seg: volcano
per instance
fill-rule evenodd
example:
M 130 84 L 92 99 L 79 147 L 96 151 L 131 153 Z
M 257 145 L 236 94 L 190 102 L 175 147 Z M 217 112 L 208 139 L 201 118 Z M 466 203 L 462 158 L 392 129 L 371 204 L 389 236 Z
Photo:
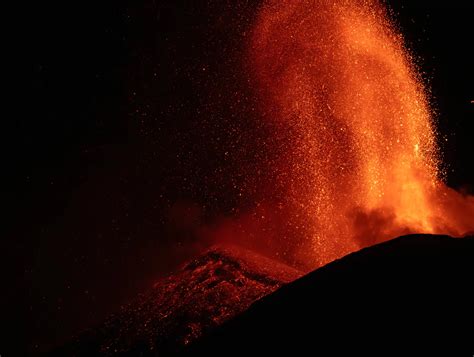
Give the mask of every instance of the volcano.
M 294 352 L 330 350 L 337 353 L 345 351 L 380 352 L 379 346 L 393 350 L 401 347 L 426 351 L 443 348 L 455 356 L 457 351 L 470 351 L 474 348 L 473 339 L 474 295 L 471 288 L 474 268 L 474 236 L 462 238 L 428 235 L 409 235 L 361 250 L 318 269 L 302 277 L 299 271 L 275 261 L 236 247 L 214 247 L 185 265 L 174 274 L 156 284 L 151 290 L 123 308 L 117 315 L 111 317 L 102 325 L 86 332 L 62 348 L 55 351 L 54 355 L 107 355 L 113 353 L 132 355 L 222 355 L 244 355 L 250 351 L 261 354 L 276 353 L 286 350 Z
M 12 53 L 32 62 L 13 71 L 18 87 L 8 91 L 19 96 L 14 115 L 7 119 L 3 195 L 7 215 L 3 222 L 5 274 L 2 301 L 4 330 L 0 356 L 41 354 L 80 355 L 271 354 L 283 351 L 353 355 L 372 350 L 376 342 L 384 346 L 377 355 L 387 355 L 400 344 L 402 357 L 410 351 L 410 341 L 422 350 L 442 346 L 449 357 L 458 349 L 472 356 L 472 247 L 474 228 L 474 126 L 472 44 L 472 6 L 451 2 L 392 0 L 289 1 L 275 0 L 144 1 L 44 2 L 21 8 L 17 39 Z
M 120 312 L 106 320 L 102 325 L 83 333 L 65 346 L 55 351 L 54 355 L 81 355 L 85 356 L 118 353 L 132 354 L 153 353 L 158 355 L 175 353 L 219 325 L 244 311 L 255 301 L 279 288 L 283 285 L 300 277 L 302 273 L 288 266 L 239 247 L 227 245 L 213 246 L 200 256 L 184 265 L 172 275 L 156 283 L 150 291 L 140 296 L 134 301 L 123 307 Z
M 474 316 L 474 294 L 472 290 L 472 273 L 474 269 L 474 236 L 457 239 L 446 236 L 410 235 L 367 248 L 322 267 L 253 304 L 246 312 L 216 331 L 191 349 L 189 355 L 221 355 L 223 350 L 229 351 L 231 355 L 244 355 L 249 351 L 256 354 L 274 355 L 288 350 L 290 355 L 304 355 L 310 351 L 316 355 L 388 355 L 396 351 L 403 355 L 441 355 L 446 356 L 471 355 L 474 351 L 474 330 L 472 324 Z

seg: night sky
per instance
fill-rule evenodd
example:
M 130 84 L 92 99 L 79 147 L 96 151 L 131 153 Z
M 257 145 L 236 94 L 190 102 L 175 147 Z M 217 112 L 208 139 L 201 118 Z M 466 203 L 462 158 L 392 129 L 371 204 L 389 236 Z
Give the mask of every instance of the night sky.
M 258 195 L 258 181 L 264 179 L 254 166 L 263 159 L 258 143 L 263 133 L 254 120 L 257 103 L 246 88 L 240 62 L 245 37 L 259 1 L 200 1 L 121 1 L 39 3 L 25 11 L 20 21 L 25 34 L 21 39 L 28 65 L 21 70 L 27 77 L 20 94 L 22 103 L 8 122 L 6 132 L 8 147 L 3 164 L 3 174 L 7 181 L 1 188 L 6 213 L 2 224 L 4 272 L 2 302 L 2 320 L 8 332 L 2 335 L 0 355 L 9 350 L 16 353 L 43 351 L 63 342 L 73 334 L 98 322 L 208 243 L 196 241 L 195 228 L 218 217 L 231 215 L 251 204 Z M 474 136 L 474 74 L 472 50 L 474 5 L 461 5 L 454 0 L 442 5 L 408 1 L 388 1 L 431 89 L 437 116 L 441 146 L 450 186 L 474 194 Z

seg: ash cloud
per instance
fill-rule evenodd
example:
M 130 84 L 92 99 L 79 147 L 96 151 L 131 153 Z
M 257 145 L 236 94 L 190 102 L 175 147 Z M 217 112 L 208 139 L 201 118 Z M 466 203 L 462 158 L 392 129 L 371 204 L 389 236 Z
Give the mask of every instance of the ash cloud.
M 356 207 L 348 213 L 348 219 L 352 221 L 353 235 L 353 239 L 357 242 L 360 247 L 366 247 L 375 244 L 384 240 L 402 235 L 411 233 L 410 228 L 401 226 L 398 224 L 395 209 L 388 207 L 368 210 L 361 207 Z

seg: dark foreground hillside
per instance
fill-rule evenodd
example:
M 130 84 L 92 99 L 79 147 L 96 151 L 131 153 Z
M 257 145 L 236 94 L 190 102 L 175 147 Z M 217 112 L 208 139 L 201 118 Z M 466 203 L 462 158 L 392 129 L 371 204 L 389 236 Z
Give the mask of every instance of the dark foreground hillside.
M 247 311 L 196 343 L 187 351 L 189 355 L 279 355 L 285 352 L 289 355 L 311 355 L 318 356 L 335 355 L 348 356 L 368 354 L 382 356 L 395 354 L 401 356 L 416 355 L 472 356 L 474 349 L 474 292 L 474 236 L 462 239 L 430 235 L 412 235 L 403 237 L 356 252 L 315 271 L 283 287 L 252 305 Z

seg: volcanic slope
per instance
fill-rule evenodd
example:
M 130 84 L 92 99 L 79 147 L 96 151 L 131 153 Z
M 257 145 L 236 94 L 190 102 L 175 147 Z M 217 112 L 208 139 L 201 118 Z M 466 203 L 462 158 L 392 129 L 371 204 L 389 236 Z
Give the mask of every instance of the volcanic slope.
M 220 355 L 225 350 L 227 355 L 245 355 L 249 353 L 260 355 L 278 355 L 285 351 L 295 355 L 305 355 L 309 352 L 313 355 L 391 355 L 392 351 L 400 355 L 438 355 L 453 356 L 462 355 L 471 356 L 474 351 L 474 294 L 473 290 L 474 254 L 474 237 L 457 238 L 435 235 L 411 235 L 402 237 L 364 249 L 333 262 L 285 286 L 256 302 L 245 312 L 196 343 L 187 352 L 191 355 Z
M 292 268 L 252 252 L 233 246 L 214 246 L 202 255 L 186 264 L 175 273 L 156 283 L 149 292 L 140 296 L 134 301 L 122 308 L 120 312 L 106 320 L 100 327 L 88 330 L 63 347 L 53 352 L 53 355 L 66 355 L 83 356 L 116 354 L 139 355 L 163 355 L 174 354 L 212 329 L 245 310 L 255 301 L 279 288 L 283 285 L 300 277 L 302 273 Z

